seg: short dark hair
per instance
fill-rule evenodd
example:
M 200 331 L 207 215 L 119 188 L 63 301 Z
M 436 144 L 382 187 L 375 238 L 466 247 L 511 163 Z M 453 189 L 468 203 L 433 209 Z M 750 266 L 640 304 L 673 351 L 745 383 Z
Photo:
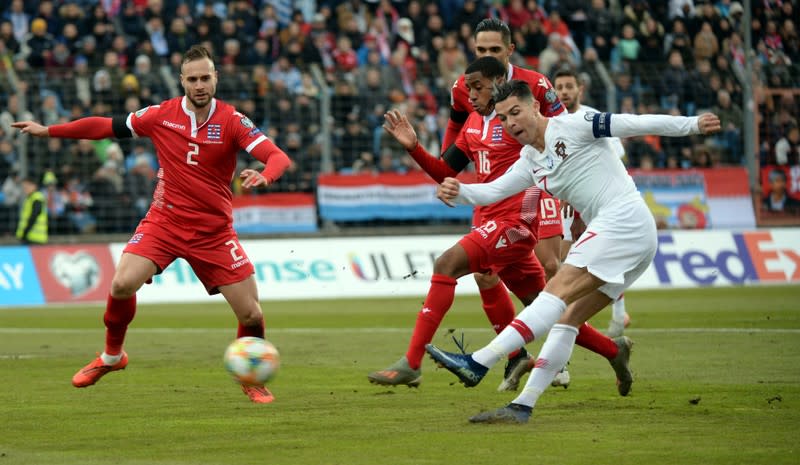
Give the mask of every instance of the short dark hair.
M 511 41 L 511 31 L 506 23 L 496 18 L 486 18 L 479 22 L 475 28 L 473 36 L 477 37 L 478 33 L 491 31 L 500 33 L 503 41 L 506 45 L 510 45 Z
M 480 72 L 485 78 L 494 79 L 507 76 L 508 70 L 505 65 L 495 57 L 489 56 L 485 56 L 475 60 L 469 64 L 465 71 L 465 74 Z
M 787 181 L 787 177 L 786 173 L 782 170 L 778 168 L 773 168 L 775 169 L 771 170 L 768 176 L 769 182 L 771 183 L 775 182 L 776 178 L 780 178 L 785 182 Z
M 205 47 L 201 45 L 192 45 L 184 54 L 182 59 L 181 64 L 182 65 L 189 62 L 198 60 L 203 59 L 209 59 L 213 63 L 214 61 L 212 53 Z
M 579 86 L 583 85 L 583 82 L 577 71 L 570 67 L 563 67 L 558 70 L 553 76 L 553 82 L 560 77 L 573 77 L 576 81 Z
M 530 87 L 528 83 L 522 80 L 511 80 L 501 84 L 497 85 L 493 93 L 493 99 L 496 104 L 507 99 L 510 97 L 514 96 L 522 100 L 526 100 L 533 101 L 533 95 Z

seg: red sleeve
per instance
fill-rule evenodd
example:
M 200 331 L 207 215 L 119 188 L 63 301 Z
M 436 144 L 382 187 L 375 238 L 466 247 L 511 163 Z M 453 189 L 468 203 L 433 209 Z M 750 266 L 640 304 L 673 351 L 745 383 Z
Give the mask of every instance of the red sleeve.
M 84 139 L 97 140 L 114 137 L 112 125 L 112 118 L 104 117 L 86 117 L 68 123 L 52 125 L 48 127 L 48 133 L 50 137 L 74 139 Z
M 278 179 L 290 165 L 291 161 L 289 157 L 269 139 L 265 137 L 265 139 L 252 148 L 251 155 L 266 165 L 261 174 L 271 184 Z
M 441 152 L 442 153 L 451 145 L 455 143 L 457 139 L 464 122 L 456 122 L 452 119 L 448 119 L 443 138 Z
M 418 143 L 413 149 L 408 152 L 412 157 L 428 175 L 438 183 L 442 183 L 445 177 L 455 177 L 458 173 L 451 168 L 443 159 L 434 157 Z

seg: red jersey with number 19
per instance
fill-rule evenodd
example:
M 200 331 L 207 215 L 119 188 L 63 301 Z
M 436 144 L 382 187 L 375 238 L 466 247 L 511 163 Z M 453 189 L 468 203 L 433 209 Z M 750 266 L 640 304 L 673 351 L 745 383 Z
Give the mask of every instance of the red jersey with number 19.
M 250 153 L 259 144 L 274 144 L 244 115 L 236 111 L 234 107 L 216 99 L 212 99 L 208 119 L 202 124 L 198 125 L 193 112 L 187 109 L 185 97 L 176 97 L 160 104 L 146 107 L 128 115 L 126 124 L 135 137 L 149 137 L 154 143 L 160 168 L 158 172 L 158 182 L 148 214 L 149 219 L 162 218 L 179 226 L 187 226 L 196 231 L 215 231 L 232 226 L 232 194 L 230 186 L 235 171 L 238 151 L 244 150 Z

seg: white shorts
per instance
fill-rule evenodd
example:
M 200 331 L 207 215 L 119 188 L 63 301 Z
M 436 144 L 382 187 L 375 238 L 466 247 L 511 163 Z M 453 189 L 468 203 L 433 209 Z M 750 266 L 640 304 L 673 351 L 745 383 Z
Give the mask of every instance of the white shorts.
M 599 213 L 587 226 L 586 230 L 573 244 L 564 262 L 579 268 L 587 268 L 590 274 L 606 282 L 599 290 L 612 299 L 616 299 L 648 268 L 656 253 L 658 240 L 655 222 L 644 201 L 628 203 Z

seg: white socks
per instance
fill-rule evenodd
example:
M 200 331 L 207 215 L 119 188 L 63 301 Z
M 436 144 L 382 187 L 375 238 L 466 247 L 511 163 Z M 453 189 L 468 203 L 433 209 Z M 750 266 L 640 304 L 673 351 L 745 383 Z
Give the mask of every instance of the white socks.
M 487 367 L 491 367 L 500 360 L 505 358 L 510 353 L 534 339 L 543 337 L 558 320 L 566 309 L 566 304 L 559 298 L 552 294 L 542 291 L 533 302 L 519 313 L 514 321 L 505 328 L 486 346 L 472 354 L 473 360 Z M 527 333 L 527 338 L 523 336 L 520 327 Z
M 122 352 L 116 355 L 110 355 L 105 352 L 103 352 L 100 357 L 105 365 L 114 365 L 118 363 L 122 358 Z
M 556 375 L 566 364 L 570 358 L 578 332 L 578 328 L 563 324 L 555 324 L 552 328 L 540 351 L 536 364 L 524 388 L 518 397 L 511 402 L 533 408 L 540 395 L 550 384 Z
M 612 307 L 612 320 L 619 323 L 623 323 L 625 318 L 626 312 L 624 299 L 624 295 L 621 295 L 618 299 L 613 302 Z

